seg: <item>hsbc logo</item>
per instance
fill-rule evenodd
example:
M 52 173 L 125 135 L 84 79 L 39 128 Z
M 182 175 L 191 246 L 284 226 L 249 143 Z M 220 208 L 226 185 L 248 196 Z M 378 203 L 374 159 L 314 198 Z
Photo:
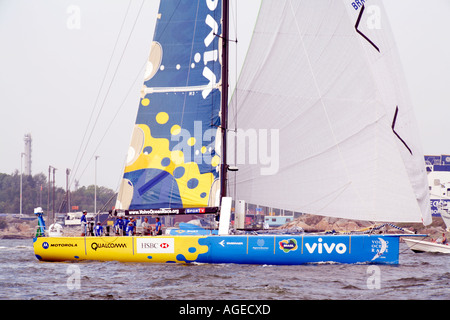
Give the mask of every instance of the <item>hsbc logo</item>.
M 141 248 L 145 249 L 149 248 L 153 248 L 154 249 L 159 247 L 160 248 L 166 249 L 170 247 L 171 246 L 167 243 L 160 243 L 162 244 L 156 243 L 141 243 Z
M 136 238 L 137 244 L 136 248 L 138 253 L 174 253 L 174 238 Z
M 168 248 L 169 248 L 169 244 L 167 243 L 164 243 L 160 244 L 160 247 L 165 249 Z

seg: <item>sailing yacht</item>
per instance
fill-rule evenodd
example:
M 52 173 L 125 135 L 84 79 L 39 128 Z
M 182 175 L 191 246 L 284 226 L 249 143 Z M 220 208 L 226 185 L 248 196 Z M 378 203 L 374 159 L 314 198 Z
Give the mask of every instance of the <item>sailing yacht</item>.
M 180 263 L 300 264 L 322 262 L 399 264 L 399 235 L 298 233 L 293 234 L 249 233 L 234 232 L 229 228 L 233 199 L 286 210 L 349 219 L 397 222 L 431 222 L 425 165 L 412 108 L 389 26 L 381 1 L 321 0 L 263 0 L 249 50 L 230 103 L 228 95 L 229 0 L 163 0 L 160 6 L 126 164 L 113 216 L 154 216 L 196 214 L 214 214 L 221 218 L 217 234 L 98 237 L 35 237 L 34 244 L 36 258 L 46 261 L 79 260 L 112 260 L 137 262 Z

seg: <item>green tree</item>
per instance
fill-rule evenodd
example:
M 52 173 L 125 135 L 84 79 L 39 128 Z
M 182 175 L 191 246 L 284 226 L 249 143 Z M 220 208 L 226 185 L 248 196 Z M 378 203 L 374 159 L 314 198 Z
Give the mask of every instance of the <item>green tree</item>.
M 90 212 L 94 212 L 95 186 L 91 185 L 87 187 L 83 186 L 75 191 L 71 192 L 70 198 L 71 206 L 76 206 L 80 209 L 77 210 L 86 210 Z M 115 204 L 115 199 L 116 199 L 114 191 L 105 187 L 97 186 L 97 211 L 103 209 L 103 211 L 107 211 L 112 209 Z
M 33 176 L 29 175 L 23 175 L 22 180 L 22 212 L 25 214 L 32 214 L 35 208 L 40 206 L 46 211 L 52 212 L 54 207 L 56 212 L 63 213 L 68 211 L 66 198 L 66 192 L 63 188 L 55 187 L 53 199 L 53 186 L 51 185 L 49 190 L 46 174 L 40 173 Z M 16 170 L 13 174 L 9 175 L 4 173 L 0 173 L 0 213 L 20 213 L 20 173 Z M 70 192 L 70 203 L 79 207 L 79 210 L 87 210 L 93 212 L 94 208 L 94 192 L 95 188 L 93 185 L 79 188 L 75 191 Z M 115 203 L 115 191 L 101 186 L 97 188 L 97 210 L 101 209 L 106 205 L 104 210 L 109 211 Z

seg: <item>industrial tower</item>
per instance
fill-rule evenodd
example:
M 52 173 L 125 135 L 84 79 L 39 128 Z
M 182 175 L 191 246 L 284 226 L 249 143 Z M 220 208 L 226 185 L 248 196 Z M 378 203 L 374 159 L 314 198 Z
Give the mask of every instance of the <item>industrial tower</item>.
M 25 134 L 24 139 L 25 144 L 24 151 L 25 162 L 24 167 L 24 174 L 26 175 L 30 175 L 32 174 L 31 169 L 32 159 L 31 161 L 32 147 L 32 142 L 31 133 L 27 133 L 29 134 Z

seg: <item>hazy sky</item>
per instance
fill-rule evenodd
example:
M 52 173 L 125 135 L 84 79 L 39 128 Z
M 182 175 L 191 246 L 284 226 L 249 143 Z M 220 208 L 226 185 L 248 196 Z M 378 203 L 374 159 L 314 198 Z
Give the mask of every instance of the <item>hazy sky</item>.
M 152 39 L 154 19 L 158 6 L 157 1 L 146 0 L 141 8 L 142 0 L 4 0 L 0 0 L 0 172 L 8 174 L 20 169 L 21 153 L 24 149 L 23 135 L 31 132 L 33 141 L 32 173 L 47 173 L 49 164 L 57 168 L 56 185 L 65 186 L 65 170 L 70 167 L 82 186 L 94 183 L 94 156 L 98 154 L 97 167 L 97 184 L 116 189 L 119 184 L 137 111 L 145 64 Z M 404 68 L 421 134 L 424 152 L 428 154 L 450 153 L 447 130 L 450 117 L 450 43 L 448 34 L 450 30 L 450 0 L 384 0 Z M 238 31 L 239 49 L 243 57 L 257 13 L 258 0 L 238 0 Z M 87 149 L 80 148 L 85 131 L 91 138 Z M 75 162 L 77 155 L 83 155 L 80 161 Z M 117 40 L 116 50 L 109 64 Z M 95 122 L 95 131 L 90 132 Z M 118 37 L 124 20 L 123 29 Z

